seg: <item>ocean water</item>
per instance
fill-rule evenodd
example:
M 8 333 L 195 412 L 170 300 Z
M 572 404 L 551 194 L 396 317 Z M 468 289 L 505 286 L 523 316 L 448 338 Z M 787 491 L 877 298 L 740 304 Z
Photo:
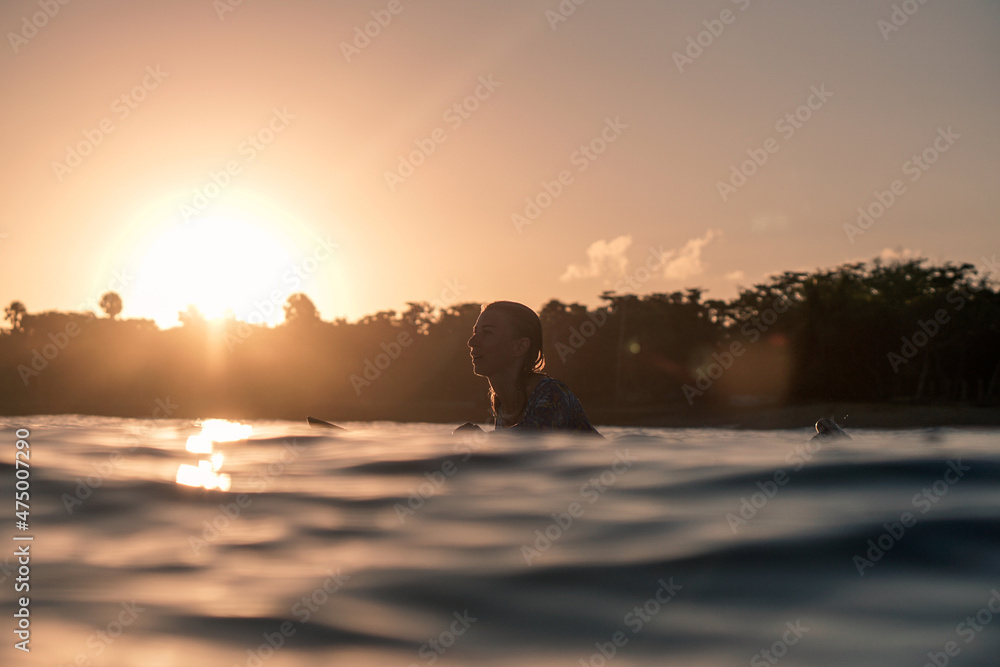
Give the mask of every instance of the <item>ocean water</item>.
M 252 421 L 234 424 L 62 416 L 5 419 L 0 493 L 14 510 L 16 427 L 30 431 L 29 529 L 17 530 L 13 510 L 5 521 L 2 557 L 3 665 L 74 665 L 166 667 L 436 665 L 671 665 L 994 666 L 1000 664 L 1000 441 L 997 430 L 851 431 L 853 440 L 810 441 L 812 431 L 604 428 L 605 440 L 568 437 L 452 436 L 444 424 L 348 423 L 349 431 L 318 431 L 301 423 Z M 17 650 L 18 596 L 30 596 L 30 654 Z M 29 592 L 14 593 L 19 574 L 14 550 L 30 544 Z

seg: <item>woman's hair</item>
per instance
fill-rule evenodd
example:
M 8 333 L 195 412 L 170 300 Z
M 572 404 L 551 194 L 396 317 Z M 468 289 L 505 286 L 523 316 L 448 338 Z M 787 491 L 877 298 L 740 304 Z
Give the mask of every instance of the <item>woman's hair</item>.
M 482 306 L 481 313 L 489 310 L 504 313 L 511 324 L 515 338 L 528 338 L 529 346 L 524 358 L 524 362 L 518 373 L 518 385 L 526 400 L 526 383 L 529 376 L 544 369 L 545 361 L 542 349 L 543 345 L 542 325 L 539 317 L 532 309 L 520 303 L 509 301 L 495 301 Z M 490 393 L 491 406 L 496 414 L 496 397 L 491 388 Z

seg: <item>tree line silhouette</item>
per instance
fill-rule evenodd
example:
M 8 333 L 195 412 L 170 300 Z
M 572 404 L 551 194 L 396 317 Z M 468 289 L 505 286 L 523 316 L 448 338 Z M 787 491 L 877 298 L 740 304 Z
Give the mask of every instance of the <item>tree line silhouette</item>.
M 568 382 L 596 423 L 625 423 L 655 415 L 716 413 L 741 407 L 841 402 L 959 403 L 996 406 L 1000 401 L 1000 294 L 988 276 L 980 276 L 972 264 L 929 265 L 925 258 L 893 263 L 854 263 L 812 272 L 786 272 L 741 292 L 729 301 L 705 299 L 701 289 L 643 295 L 603 293 L 599 308 L 551 300 L 539 310 L 545 334 L 546 373 Z M 161 331 L 151 320 L 120 320 L 121 298 L 110 291 L 99 302 L 104 313 L 30 312 L 17 300 L 4 309 L 9 328 L 0 330 L 0 394 L 5 415 L 71 413 L 148 417 L 160 399 L 176 406 L 178 417 L 301 418 L 308 414 L 336 420 L 488 421 L 487 381 L 473 375 L 466 344 L 481 304 L 465 303 L 438 310 L 425 302 L 411 302 L 403 312 L 381 311 L 355 321 L 324 321 L 306 294 L 292 294 L 285 305 L 285 321 L 277 326 L 253 325 L 233 319 L 207 322 L 193 306 L 180 315 L 181 326 Z

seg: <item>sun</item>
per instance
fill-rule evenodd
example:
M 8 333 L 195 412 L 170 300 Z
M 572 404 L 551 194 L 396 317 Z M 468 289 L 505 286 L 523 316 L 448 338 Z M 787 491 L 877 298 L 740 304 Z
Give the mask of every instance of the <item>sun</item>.
M 283 235 L 265 226 L 232 216 L 204 216 L 190 223 L 174 226 L 148 241 L 137 266 L 134 284 L 129 298 L 152 316 L 160 328 L 178 325 L 178 313 L 194 305 L 206 319 L 217 319 L 231 314 L 239 319 L 274 324 L 283 318 L 282 306 L 292 290 L 288 275 L 294 265 L 295 255 Z M 258 317 L 249 318 L 254 311 Z

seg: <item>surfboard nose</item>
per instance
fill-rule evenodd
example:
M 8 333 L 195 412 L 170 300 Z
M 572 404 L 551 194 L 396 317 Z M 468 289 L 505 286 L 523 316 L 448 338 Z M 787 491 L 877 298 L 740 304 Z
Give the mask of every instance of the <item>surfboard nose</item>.
M 834 438 L 841 437 L 850 439 L 850 436 L 835 422 L 832 419 L 822 418 L 815 423 L 815 428 L 817 435 L 813 438 Z

